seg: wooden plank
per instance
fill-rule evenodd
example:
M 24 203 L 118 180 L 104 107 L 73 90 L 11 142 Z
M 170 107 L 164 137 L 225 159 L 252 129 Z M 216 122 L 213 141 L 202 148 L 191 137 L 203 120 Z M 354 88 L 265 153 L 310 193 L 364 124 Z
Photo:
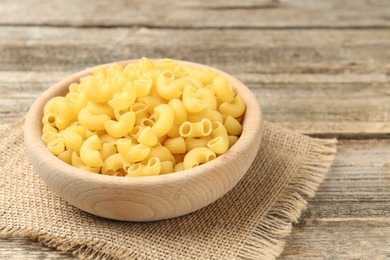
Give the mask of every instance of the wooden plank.
M 59 260 L 78 259 L 69 253 L 63 253 L 54 249 L 48 248 L 41 244 L 28 239 L 16 238 L 11 238 L 7 239 L 0 239 L 0 259 L 50 259 Z
M 9 27 L 0 29 L 0 57 L 2 61 L 0 79 L 0 87 L 3 91 L 0 117 L 11 119 L 27 109 L 35 97 L 50 84 L 74 71 L 100 63 L 140 56 L 161 57 L 165 56 L 191 60 L 217 67 L 235 75 L 253 89 L 260 101 L 267 119 L 304 133 L 320 136 L 335 136 L 345 138 L 364 138 L 387 137 L 389 132 L 390 94 L 388 87 L 390 67 L 388 63 L 390 56 L 390 31 L 383 30 L 231 30 L 222 32 L 218 30 L 162 30 L 141 28 L 129 30 L 121 28 L 101 29 L 22 27 Z M 24 93 L 22 102 L 17 101 L 20 91 Z
M 385 75 L 348 74 L 343 77 L 336 76 L 291 74 L 287 79 L 285 74 L 269 74 L 241 73 L 236 76 L 249 86 L 254 93 L 262 107 L 266 119 L 300 132 L 316 136 L 346 138 L 368 138 L 389 137 L 390 129 L 390 102 L 389 81 Z M 33 101 L 38 95 L 55 82 L 71 74 L 73 71 L 43 71 L 37 72 L 5 71 L 0 74 L 0 119 L 10 121 L 26 112 Z
M 330 219 L 319 221 L 306 221 L 301 227 L 294 230 L 287 243 L 287 245 L 280 259 L 350 259 L 388 259 L 390 255 L 390 222 L 390 218 L 385 219 L 346 219 L 342 220 L 334 219 Z
M 111 27 L 120 26 L 126 27 L 131 26 L 163 27 L 210 28 L 282 28 L 301 27 L 305 28 L 354 27 L 388 27 L 390 23 L 389 19 L 390 7 L 388 0 L 368 1 L 364 0 L 346 1 L 330 0 L 326 1 L 304 0 L 299 1 L 285 0 L 257 0 L 242 1 L 238 0 L 228 1 L 217 0 L 211 1 L 192 0 L 188 1 L 172 0 L 150 1 L 106 1 L 102 0 L 96 1 L 91 0 L 85 1 L 70 0 L 65 2 L 58 0 L 48 2 L 41 0 L 27 0 L 23 1 L 3 0 L 0 4 L 0 25 L 38 25 L 61 26 L 107 26 Z
M 390 71 L 390 66 L 387 62 L 390 58 L 390 31 L 385 29 L 371 30 L 220 30 L 213 29 L 205 30 L 193 29 L 195 30 L 149 29 L 144 28 L 134 29 L 114 28 L 106 29 L 19 27 L 8 27 L 0 29 L 0 48 L 1 70 L 21 70 L 50 71 L 75 70 L 98 64 L 116 60 L 120 60 L 145 56 L 158 58 L 165 57 L 188 60 L 215 66 L 235 75 L 242 73 L 272 74 L 277 73 L 288 74 L 292 73 L 315 74 L 364 74 L 371 73 L 385 77 Z
M 315 198 L 309 200 L 309 208 L 300 219 L 288 240 L 281 259 L 301 259 L 308 257 L 323 259 L 323 257 L 343 259 L 367 259 L 374 256 L 380 259 L 387 258 L 390 254 L 390 204 L 390 140 L 346 140 L 340 142 L 337 157 L 329 175 L 319 189 Z M 35 243 L 25 239 L 11 239 L 9 240 L 0 240 L 0 258 L 10 256 L 17 256 L 22 258 L 30 255 L 32 259 L 56 257 L 63 259 L 67 259 L 63 254 L 48 250 Z

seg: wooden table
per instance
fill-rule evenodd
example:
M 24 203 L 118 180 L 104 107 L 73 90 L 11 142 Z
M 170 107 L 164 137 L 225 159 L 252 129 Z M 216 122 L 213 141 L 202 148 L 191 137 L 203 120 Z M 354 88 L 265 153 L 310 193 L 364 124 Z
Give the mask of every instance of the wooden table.
M 112 61 L 143 57 L 167 57 L 189 60 L 214 66 L 235 75 L 250 87 L 260 100 L 266 119 L 300 132 L 320 137 L 336 137 L 340 139 L 338 155 L 330 174 L 321 187 L 289 237 L 282 259 L 296 259 L 307 257 L 326 259 L 390 259 L 390 16 L 390 0 L 319 1 L 313 0 L 248 1 L 238 0 L 182 1 L 178 0 L 144 1 L 85 1 L 1 0 L 0 5 L 0 119 L 2 124 L 12 121 L 26 111 L 36 97 L 53 83 L 65 76 L 89 66 Z M 0 240 L 0 258 L 67 259 L 73 256 L 49 249 L 27 239 Z

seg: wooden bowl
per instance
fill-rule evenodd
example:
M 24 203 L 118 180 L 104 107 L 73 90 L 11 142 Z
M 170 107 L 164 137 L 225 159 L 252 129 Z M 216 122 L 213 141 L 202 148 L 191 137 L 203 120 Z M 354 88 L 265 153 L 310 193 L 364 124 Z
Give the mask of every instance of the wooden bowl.
M 247 106 L 243 126 L 243 133 L 236 143 L 226 153 L 207 163 L 191 169 L 164 175 L 132 178 L 109 176 L 88 172 L 67 164 L 50 153 L 41 139 L 42 119 L 44 105 L 52 97 L 66 94 L 71 83 L 78 82 L 80 78 L 91 73 L 92 69 L 87 69 L 66 78 L 55 84 L 47 90 L 34 102 L 27 115 L 24 128 L 24 136 L 27 153 L 35 169 L 48 187 L 73 206 L 92 214 L 110 219 L 130 221 L 148 221 L 172 218 L 193 212 L 206 206 L 220 198 L 235 186 L 244 175 L 256 156 L 262 138 L 262 116 L 260 108 L 255 97 L 245 85 L 235 78 L 219 70 L 195 63 L 180 61 L 180 63 L 193 67 L 202 67 L 215 70 L 227 77 L 245 101 Z M 135 60 L 117 62 L 123 66 Z

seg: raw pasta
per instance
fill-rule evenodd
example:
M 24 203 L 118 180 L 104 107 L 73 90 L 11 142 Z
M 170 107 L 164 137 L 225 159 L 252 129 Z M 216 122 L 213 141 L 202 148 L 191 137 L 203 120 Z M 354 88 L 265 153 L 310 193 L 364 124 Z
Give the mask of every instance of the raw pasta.
M 243 99 L 238 94 L 227 78 L 214 70 L 184 66 L 177 61 L 170 59 L 152 60 L 143 57 L 137 62 L 131 63 L 123 67 L 115 63 L 109 67 L 96 67 L 91 74 L 80 79 L 80 83 L 70 83 L 68 93 L 64 96 L 53 97 L 45 104 L 42 120 L 42 140 L 50 152 L 66 163 L 87 171 L 106 175 L 131 177 L 148 176 L 178 172 L 195 167 L 214 159 L 224 153 L 237 142 L 243 130 L 242 123 L 246 107 Z

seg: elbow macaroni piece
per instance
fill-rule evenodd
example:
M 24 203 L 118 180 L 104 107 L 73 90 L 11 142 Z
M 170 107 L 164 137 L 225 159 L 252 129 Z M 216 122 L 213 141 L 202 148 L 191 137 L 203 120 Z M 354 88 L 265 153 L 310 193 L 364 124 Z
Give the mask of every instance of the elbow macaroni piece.
M 226 129 L 229 134 L 234 136 L 239 135 L 241 134 L 242 130 L 242 126 L 238 120 L 234 118 L 229 115 L 225 120 L 224 123 L 224 125 Z
M 238 95 L 237 95 L 231 103 L 226 102 L 222 103 L 219 107 L 219 111 L 223 114 L 229 115 L 235 118 L 237 118 L 244 114 L 245 110 L 245 104 L 242 98 Z
M 160 137 L 168 133 L 173 124 L 174 120 L 174 114 L 172 109 L 169 105 L 165 104 L 161 104 L 157 106 L 156 106 L 154 110 L 154 111 L 158 118 L 156 122 L 153 126 L 152 128 L 155 133 L 156 133 L 157 137 Z
M 228 134 L 225 127 L 219 122 L 214 121 L 212 125 L 212 133 L 213 139 L 212 139 L 207 143 L 207 147 L 211 149 L 214 153 L 218 154 L 222 154 L 226 152 L 229 148 L 229 141 Z
M 134 88 L 138 97 L 143 97 L 148 96 L 152 87 L 152 81 L 149 77 L 145 76 L 141 76 L 140 78 L 135 81 L 134 82 Z
M 66 148 L 73 151 L 79 152 L 81 147 L 83 143 L 83 139 L 84 135 L 86 129 L 82 126 L 73 125 L 65 129 L 61 132 L 61 135 L 64 141 Z
M 183 94 L 183 98 L 182 96 L 183 103 L 186 109 L 189 113 L 197 113 L 203 110 L 207 107 L 207 103 L 203 100 L 199 98 L 198 97 L 197 89 L 194 86 L 188 85 L 184 88 Z
M 138 162 L 144 159 L 148 156 L 150 152 L 150 148 L 149 147 L 142 144 L 133 144 L 131 140 L 127 139 L 118 139 L 117 142 L 117 147 L 119 154 L 129 162 Z
M 171 161 L 174 165 L 176 162 L 174 157 L 171 153 L 166 147 L 160 145 L 160 146 L 151 147 L 149 155 L 144 159 L 143 160 L 142 162 L 146 163 L 147 161 L 148 160 L 153 157 L 157 157 L 160 161 Z
M 178 87 L 176 85 L 172 84 L 172 80 L 168 78 L 164 77 L 164 75 L 160 74 L 157 79 L 156 88 L 158 95 L 162 98 L 168 100 L 179 97 L 183 94 L 182 93 Z
M 173 98 L 175 99 L 171 99 L 168 103 L 168 105 L 170 105 L 173 111 L 174 115 L 174 123 L 176 124 L 180 124 L 186 121 L 187 121 L 187 115 L 183 102 L 179 99 Z
M 205 147 L 199 147 L 193 149 L 187 153 L 185 157 L 183 162 L 183 166 L 185 170 L 188 169 L 195 167 L 199 165 L 207 162 L 216 158 L 216 154 L 211 150 Z
M 104 163 L 101 170 L 103 174 L 110 175 L 124 175 L 129 164 L 119 153 L 116 153 L 111 155 L 104 160 Z
M 195 148 L 200 147 L 207 147 L 207 143 L 213 138 L 211 136 L 207 136 L 205 137 L 197 138 L 189 137 L 185 139 L 186 150 L 187 152 Z
M 170 161 L 163 161 L 159 162 L 161 163 L 161 169 L 160 174 L 165 174 L 173 172 L 173 163 Z
M 72 165 L 76 167 L 90 172 L 99 173 L 101 169 L 100 167 L 91 167 L 82 162 L 82 161 L 78 155 L 77 156 L 76 152 L 72 152 L 71 161 Z
M 160 174 L 161 170 L 161 163 L 159 159 L 155 157 L 151 157 L 148 161 L 146 165 L 140 163 L 134 164 L 129 167 L 127 171 L 127 177 L 134 177 L 147 176 L 151 176 Z
M 107 121 L 111 120 L 111 119 L 108 115 L 104 114 L 95 114 L 91 113 L 86 107 L 79 112 L 78 117 L 78 121 L 79 121 L 81 125 L 90 130 L 104 130 L 105 128 L 104 123 Z
M 128 64 L 124 67 L 118 64 L 113 64 L 108 67 L 101 66 L 93 69 L 91 74 L 81 78 L 79 83 L 70 83 L 68 94 L 50 99 L 44 106 L 42 120 L 42 141 L 47 147 L 49 151 L 63 161 L 83 170 L 107 175 L 132 177 L 157 175 L 185 170 L 207 162 L 224 153 L 235 144 L 243 130 L 242 123 L 245 111 L 245 104 L 227 78 L 216 71 L 209 69 L 185 66 L 171 59 L 152 60 L 143 57 L 137 62 Z
M 138 142 L 139 142 L 144 145 L 151 147 L 156 145 L 158 143 L 158 139 L 156 134 L 152 129 L 150 126 L 148 126 L 142 130 L 138 137 Z
M 99 138 L 97 135 L 93 135 L 86 140 L 85 140 L 80 149 L 80 158 L 83 163 L 90 167 L 94 167 L 95 168 L 103 166 L 103 160 L 101 155 L 99 151 L 101 148 L 101 143 Z
M 167 138 L 169 139 L 165 140 L 164 145 L 172 154 L 178 154 L 185 153 L 186 151 L 186 144 L 183 137 L 175 137 L 173 138 Z
M 217 76 L 213 81 L 214 90 L 217 97 L 224 102 L 232 102 L 234 98 L 234 93 L 231 88 L 230 88 L 227 80 L 226 77 L 222 76 Z
M 112 99 L 108 101 L 108 105 L 112 107 L 114 110 L 118 111 L 127 109 L 135 103 L 137 93 L 131 82 L 130 82 L 121 90 L 123 91 L 115 93 Z
M 190 122 L 188 121 L 183 123 L 180 127 L 179 132 L 181 136 L 186 137 L 202 137 L 210 135 L 212 130 L 212 125 L 211 121 L 207 118 L 205 118 L 198 122 Z
M 117 121 L 111 120 L 104 122 L 104 127 L 108 134 L 114 137 L 119 138 L 124 136 L 131 132 L 134 126 L 136 118 L 136 116 L 134 112 L 130 111 L 120 116 L 119 120 Z

